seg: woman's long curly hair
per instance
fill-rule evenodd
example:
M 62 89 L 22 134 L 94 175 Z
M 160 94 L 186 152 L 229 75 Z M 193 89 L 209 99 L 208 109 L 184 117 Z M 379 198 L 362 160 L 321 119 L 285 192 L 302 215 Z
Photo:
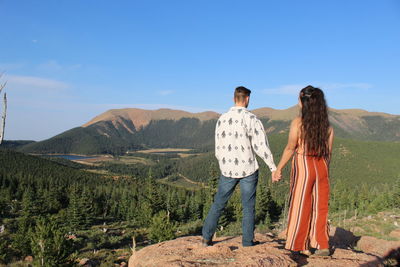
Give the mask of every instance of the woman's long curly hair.
M 330 123 L 328 117 L 328 110 L 323 91 L 320 89 L 309 85 L 301 90 L 299 97 L 302 105 L 301 110 L 301 119 L 302 123 L 301 130 L 301 139 L 303 142 L 307 155 L 328 158 L 329 156 L 329 150 L 328 143 Z

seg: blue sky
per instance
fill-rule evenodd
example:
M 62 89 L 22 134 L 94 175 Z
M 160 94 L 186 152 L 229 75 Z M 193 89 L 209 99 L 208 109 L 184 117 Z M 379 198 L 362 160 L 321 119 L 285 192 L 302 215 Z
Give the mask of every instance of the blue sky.
M 41 140 L 82 124 L 99 114 L 111 108 L 137 107 L 151 109 L 165 107 L 195 112 L 209 110 L 224 112 L 231 104 L 233 89 L 240 84 L 253 90 L 250 108 L 269 107 L 284 109 L 296 104 L 298 91 L 304 86 L 310 84 L 321 87 L 325 91 L 329 105 L 334 108 L 358 108 L 395 114 L 400 114 L 400 2 L 395 0 L 311 1 L 242 1 L 207 0 L 155 1 L 46 0 L 36 1 L 0 0 L 2 24 L 0 28 L 0 70 L 5 72 L 0 82 L 8 81 L 6 91 L 10 102 L 6 130 L 6 139 L 26 139 Z

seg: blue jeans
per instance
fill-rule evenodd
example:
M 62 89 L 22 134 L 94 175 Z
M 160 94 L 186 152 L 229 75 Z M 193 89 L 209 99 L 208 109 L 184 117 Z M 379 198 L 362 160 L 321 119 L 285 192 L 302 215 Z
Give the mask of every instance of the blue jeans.
M 221 175 L 219 182 L 217 194 L 215 196 L 214 202 L 211 207 L 203 226 L 202 233 L 204 239 L 211 240 L 213 235 L 216 230 L 218 221 L 229 199 L 234 191 L 237 184 L 240 183 L 240 188 L 241 194 L 243 215 L 242 224 L 242 233 L 243 231 L 242 242 L 243 246 L 247 246 L 251 245 L 254 238 L 255 218 L 256 189 L 258 181 L 258 169 L 256 172 L 249 176 L 242 178 L 231 178 Z

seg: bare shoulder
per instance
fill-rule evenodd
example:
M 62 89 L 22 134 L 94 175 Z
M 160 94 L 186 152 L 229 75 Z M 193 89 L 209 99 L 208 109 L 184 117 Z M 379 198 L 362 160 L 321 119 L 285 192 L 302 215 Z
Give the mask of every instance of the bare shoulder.
M 293 119 L 291 123 L 291 127 L 298 127 L 296 128 L 300 127 L 301 123 L 301 117 L 297 117 Z
M 328 133 L 329 135 L 333 135 L 334 134 L 334 130 L 332 126 L 329 126 Z

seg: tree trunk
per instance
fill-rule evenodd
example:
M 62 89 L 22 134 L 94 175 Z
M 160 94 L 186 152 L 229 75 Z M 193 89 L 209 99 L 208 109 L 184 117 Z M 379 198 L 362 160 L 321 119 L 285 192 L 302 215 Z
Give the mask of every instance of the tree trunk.
M 7 104 L 7 100 L 6 93 L 4 93 L 3 102 L 3 110 L 1 120 L 0 137 L 0 144 L 1 144 L 4 138 L 5 124 L 6 118 Z M 1 90 L 4 88 L 5 84 L 1 87 L 0 94 L 1 92 Z

